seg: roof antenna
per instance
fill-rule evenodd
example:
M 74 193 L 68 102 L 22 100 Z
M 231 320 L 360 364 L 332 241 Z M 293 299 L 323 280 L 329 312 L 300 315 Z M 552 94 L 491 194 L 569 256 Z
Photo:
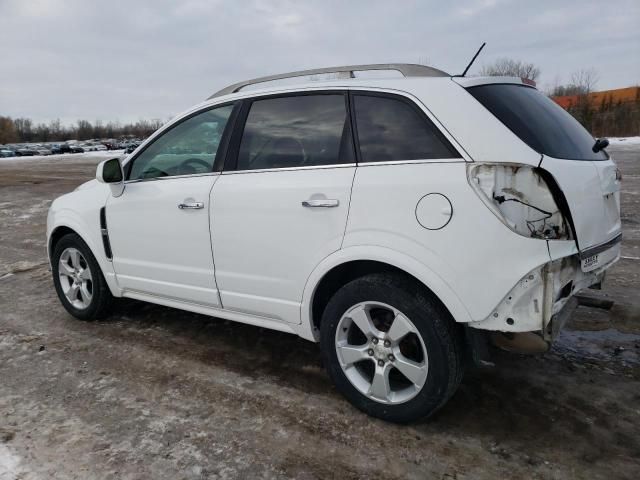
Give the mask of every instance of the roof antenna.
M 483 43 L 471 60 L 461 75 L 456 75 L 456 77 L 465 77 L 466 74 L 486 44 L 486 42 L 483 42 Z

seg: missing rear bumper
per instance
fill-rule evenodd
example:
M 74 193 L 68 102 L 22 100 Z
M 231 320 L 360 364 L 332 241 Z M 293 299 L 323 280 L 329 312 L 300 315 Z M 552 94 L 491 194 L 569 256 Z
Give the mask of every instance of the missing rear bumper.
M 605 269 L 611 266 L 613 261 L 596 270 L 585 272 L 581 269 L 579 255 L 573 255 L 549 262 L 531 271 L 520 280 L 496 307 L 488 317 L 481 321 L 469 323 L 469 327 L 482 330 L 516 333 L 537 332 L 544 341 L 551 341 L 579 304 L 575 296 L 579 291 L 595 284 L 601 284 L 604 278 Z

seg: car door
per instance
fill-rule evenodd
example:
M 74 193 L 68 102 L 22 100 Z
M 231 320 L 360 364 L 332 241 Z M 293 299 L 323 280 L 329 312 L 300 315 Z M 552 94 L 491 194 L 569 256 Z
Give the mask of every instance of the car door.
M 219 174 L 212 172 L 216 158 L 221 158 L 227 127 L 234 105 L 225 105 L 196 113 L 178 122 L 151 143 L 125 166 L 126 182 L 122 196 L 109 198 L 106 207 L 107 228 L 112 249 L 114 270 L 119 284 L 125 292 L 142 293 L 209 306 L 219 306 L 220 302 L 215 280 L 209 225 L 210 192 Z
M 272 96 L 245 101 L 239 120 L 242 126 L 235 135 L 225 169 L 213 188 L 211 199 L 211 231 L 216 269 L 216 277 L 223 308 L 287 322 L 299 323 L 301 299 L 306 280 L 316 265 L 324 258 L 340 248 L 346 224 L 355 166 L 347 96 L 342 92 L 333 92 Z

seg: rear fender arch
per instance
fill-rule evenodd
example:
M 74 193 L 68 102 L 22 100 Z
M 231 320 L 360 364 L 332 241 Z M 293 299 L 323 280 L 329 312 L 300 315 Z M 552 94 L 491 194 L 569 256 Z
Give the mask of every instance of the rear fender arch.
M 301 321 L 298 333 L 301 337 L 315 342 L 319 341 L 319 332 L 314 324 L 313 313 L 313 307 L 314 297 L 322 279 L 335 268 L 354 261 L 371 261 L 381 263 L 402 271 L 414 277 L 426 287 L 431 290 L 447 309 L 457 323 L 466 323 L 472 321 L 471 315 L 455 292 L 442 278 L 439 274 L 409 255 L 385 247 L 373 246 L 355 246 L 342 249 L 325 258 L 313 271 L 308 278 L 305 285 L 301 305 Z

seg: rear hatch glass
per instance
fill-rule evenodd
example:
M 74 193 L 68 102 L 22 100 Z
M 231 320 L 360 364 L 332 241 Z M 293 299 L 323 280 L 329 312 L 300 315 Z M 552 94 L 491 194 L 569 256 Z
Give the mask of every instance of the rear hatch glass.
M 603 151 L 594 153 L 592 149 L 595 140 L 585 128 L 567 112 L 552 100 L 534 88 L 528 86 L 515 84 L 488 84 L 466 88 L 467 91 L 523 141 L 539 153 L 556 158 L 575 160 L 606 160 L 609 156 Z

